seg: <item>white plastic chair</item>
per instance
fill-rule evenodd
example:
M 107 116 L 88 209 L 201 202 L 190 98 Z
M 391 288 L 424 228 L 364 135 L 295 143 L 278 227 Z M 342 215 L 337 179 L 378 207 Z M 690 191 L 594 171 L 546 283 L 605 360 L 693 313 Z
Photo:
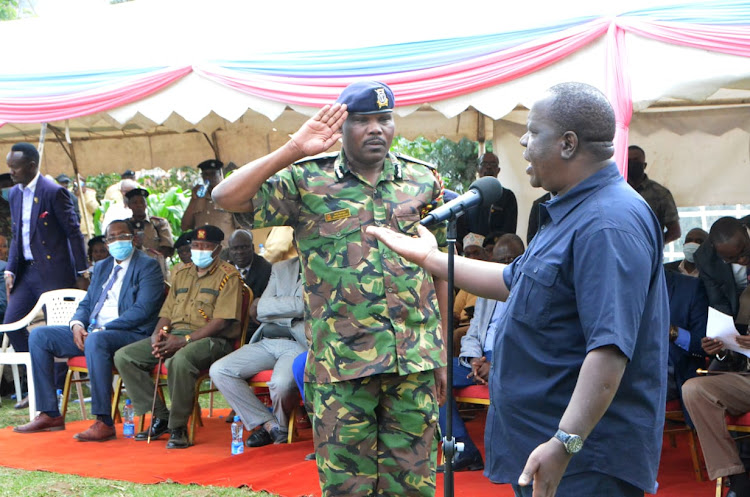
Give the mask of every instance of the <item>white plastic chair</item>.
M 11 333 L 27 327 L 36 317 L 40 311 L 44 310 L 47 325 L 61 325 L 68 326 L 80 302 L 86 294 L 84 290 L 74 289 L 61 289 L 46 292 L 41 295 L 34 308 L 24 317 L 16 322 L 0 325 L 0 332 Z M 18 371 L 18 364 L 26 364 L 29 405 L 29 415 L 32 422 L 36 415 L 35 391 L 31 366 L 30 352 L 15 352 L 9 344 L 8 336 L 5 334 L 0 351 L 0 377 L 5 365 L 11 365 L 13 372 L 17 400 L 20 402 L 22 398 L 22 387 Z M 83 407 L 83 396 L 79 386 L 79 399 Z

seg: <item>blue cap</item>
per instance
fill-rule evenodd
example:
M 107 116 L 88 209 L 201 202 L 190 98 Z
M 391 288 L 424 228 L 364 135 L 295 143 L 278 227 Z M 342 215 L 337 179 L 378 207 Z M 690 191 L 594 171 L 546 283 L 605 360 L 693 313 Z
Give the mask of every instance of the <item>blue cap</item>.
M 129 399 L 126 399 L 125 404 L 126 405 L 131 405 L 132 403 L 131 399 L 127 398 Z
M 239 422 L 240 421 L 240 417 L 239 415 L 235 415 L 233 420 L 236 422 Z
M 339 96 L 336 102 L 347 105 L 347 110 L 350 114 L 354 113 L 359 114 L 375 114 L 389 112 L 393 110 L 395 103 L 394 97 L 391 89 L 386 84 L 375 81 L 361 81 L 350 85 L 345 88 Z

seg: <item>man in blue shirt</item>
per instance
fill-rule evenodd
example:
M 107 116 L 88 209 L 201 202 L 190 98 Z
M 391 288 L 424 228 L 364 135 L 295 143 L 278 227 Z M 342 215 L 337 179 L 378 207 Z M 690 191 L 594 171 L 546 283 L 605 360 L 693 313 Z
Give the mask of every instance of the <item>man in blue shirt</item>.
M 487 462 L 485 473 L 493 482 L 512 482 L 517 496 L 532 496 L 547 496 L 577 496 L 582 495 L 639 496 L 655 492 L 665 408 L 669 315 L 667 294 L 662 266 L 662 238 L 659 223 L 647 204 L 629 187 L 612 161 L 615 117 L 607 98 L 595 88 L 581 83 L 562 83 L 551 88 L 529 113 L 526 133 L 522 138 L 531 184 L 558 193 L 552 200 L 540 204 L 540 229 L 523 256 L 507 266 L 456 258 L 456 285 L 485 297 L 506 300 L 506 309 L 495 341 L 489 382 L 491 401 L 485 436 Z M 368 227 L 367 231 L 410 260 L 426 268 L 437 277 L 447 277 L 447 258 L 422 229 L 420 239 L 411 239 L 381 228 Z

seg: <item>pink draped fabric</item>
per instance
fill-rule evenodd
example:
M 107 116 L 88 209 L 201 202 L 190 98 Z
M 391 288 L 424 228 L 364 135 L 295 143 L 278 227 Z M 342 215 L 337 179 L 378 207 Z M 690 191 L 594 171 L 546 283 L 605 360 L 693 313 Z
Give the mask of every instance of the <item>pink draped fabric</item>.
M 625 33 L 616 21 L 609 24 L 607 36 L 606 93 L 613 107 L 616 119 L 615 150 L 615 160 L 623 176 L 627 178 L 627 154 L 629 127 L 632 115 L 632 102 L 629 72 L 625 40 Z
M 4 98 L 0 100 L 0 123 L 31 123 L 56 121 L 103 112 L 144 98 L 168 86 L 192 71 L 190 66 L 161 70 L 143 77 L 117 82 L 108 86 L 69 93 L 35 97 Z

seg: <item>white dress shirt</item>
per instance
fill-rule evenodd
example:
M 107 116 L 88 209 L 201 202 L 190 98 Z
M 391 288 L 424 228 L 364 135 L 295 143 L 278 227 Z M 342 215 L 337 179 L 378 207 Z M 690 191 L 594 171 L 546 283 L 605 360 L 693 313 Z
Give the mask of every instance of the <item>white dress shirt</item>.
M 34 203 L 35 190 L 40 175 L 38 172 L 35 177 L 24 187 L 24 185 L 20 184 L 18 186 L 22 194 L 22 242 L 24 259 L 29 261 L 34 260 L 30 246 L 30 231 L 31 215 Z

